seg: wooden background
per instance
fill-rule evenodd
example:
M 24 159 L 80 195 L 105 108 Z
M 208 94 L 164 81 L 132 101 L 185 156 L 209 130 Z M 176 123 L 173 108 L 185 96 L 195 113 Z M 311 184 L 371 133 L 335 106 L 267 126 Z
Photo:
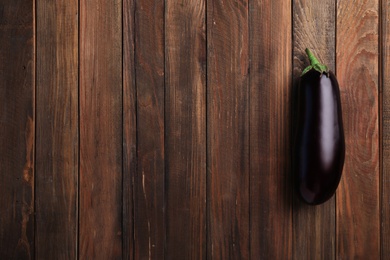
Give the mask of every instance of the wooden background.
M 390 0 L 93 0 L 0 0 L 0 259 L 315 259 L 390 259 Z M 301 70 L 308 63 L 303 50 L 309 46 L 337 75 L 340 83 L 347 151 L 343 177 L 335 197 L 321 206 L 306 206 L 297 200 L 291 185 L 290 158 L 291 99 Z

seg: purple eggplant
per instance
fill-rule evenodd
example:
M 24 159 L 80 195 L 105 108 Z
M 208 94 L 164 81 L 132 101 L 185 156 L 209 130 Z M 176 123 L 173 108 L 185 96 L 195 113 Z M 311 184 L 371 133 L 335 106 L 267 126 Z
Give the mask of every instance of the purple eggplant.
M 331 198 L 335 192 L 341 179 L 345 156 L 345 145 L 339 85 L 335 76 L 326 66 L 320 63 L 308 49 L 305 49 L 311 63 L 302 73 L 297 91 L 297 97 L 295 131 L 292 150 L 292 163 L 295 185 L 299 197 L 306 203 L 314 205 L 320 204 Z

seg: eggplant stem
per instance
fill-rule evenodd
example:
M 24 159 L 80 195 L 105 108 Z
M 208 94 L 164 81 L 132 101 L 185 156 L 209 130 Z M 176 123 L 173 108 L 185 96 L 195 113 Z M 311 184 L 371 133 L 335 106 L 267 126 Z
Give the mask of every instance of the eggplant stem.
M 305 51 L 310 61 L 310 65 L 304 69 L 301 75 L 302 76 L 312 69 L 320 73 L 320 77 L 323 73 L 326 73 L 326 75 L 329 71 L 327 66 L 323 64 L 321 64 L 311 51 L 307 48 L 306 47 Z
M 306 48 L 305 51 L 308 56 L 309 59 L 312 66 L 314 66 L 314 65 L 319 63 L 319 61 L 318 60 L 310 50 L 311 49 Z

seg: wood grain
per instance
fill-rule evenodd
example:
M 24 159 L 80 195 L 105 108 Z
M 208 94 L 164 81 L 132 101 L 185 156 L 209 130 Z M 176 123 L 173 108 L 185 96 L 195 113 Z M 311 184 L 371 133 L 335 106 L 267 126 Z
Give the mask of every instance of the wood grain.
M 3 0 L 0 6 L 0 259 L 305 259 L 388 259 L 390 251 L 390 0 L 329 0 L 317 1 L 295 0 L 203 0 L 199 1 L 181 0 L 88 0 L 52 1 Z M 336 73 L 340 84 L 346 142 L 346 158 L 342 180 L 335 197 L 321 206 L 307 206 L 299 201 L 293 191 L 290 155 L 294 117 L 294 95 L 301 71 L 308 63 L 304 50 L 309 48 Z
M 380 73 L 381 79 L 381 97 L 382 97 L 380 105 L 382 116 L 381 121 L 382 127 L 381 131 L 382 131 L 381 139 L 382 151 L 381 163 L 382 167 L 381 190 L 381 258 L 384 259 L 390 255 L 390 45 L 388 44 L 390 41 L 390 0 L 382 0 L 381 15 L 381 43 L 381 51 L 379 57 L 382 64 Z
M 0 201 L 0 259 L 32 259 L 34 255 L 34 180 L 35 112 L 34 108 L 35 90 L 35 58 L 34 51 L 35 47 L 34 28 L 34 2 L 25 0 L 0 2 L 0 140 L 0 188 L 1 192 Z
M 92 0 L 80 1 L 80 205 L 79 228 L 80 232 L 79 255 L 80 259 L 122 259 L 122 34 L 121 1 L 117 0 L 113 1 L 103 0 L 93 1 Z
M 135 73 L 135 59 L 134 55 L 135 47 L 134 21 L 135 4 L 135 0 L 123 0 L 123 50 L 123 123 L 123 181 L 122 185 L 123 189 L 123 239 L 123 259 L 134 259 L 134 210 L 133 196 L 134 190 L 134 179 L 137 169 L 137 142 L 136 109 L 137 103 L 136 96 Z
M 226 1 L 208 0 L 207 5 L 207 101 L 207 124 L 208 200 L 208 259 L 248 259 L 250 254 L 249 249 L 249 144 L 248 70 L 249 66 L 248 47 L 248 1 Z
M 164 259 L 165 233 L 165 199 L 164 195 L 165 165 L 164 145 L 165 147 L 164 96 L 164 9 L 164 1 L 152 0 L 136 1 L 135 20 L 135 55 L 137 98 L 137 145 L 138 149 L 137 168 L 134 183 L 134 219 L 135 259 Z
M 262 1 L 250 1 L 250 101 L 250 219 L 251 235 L 251 259 L 290 259 L 292 252 L 292 202 L 291 198 L 292 187 L 290 183 L 290 151 L 289 146 L 290 136 L 290 124 L 289 120 L 290 112 L 290 95 L 292 74 L 291 13 L 291 1 Z
M 337 75 L 340 85 L 346 143 L 346 159 L 344 167 L 344 174 L 336 196 L 337 202 L 337 231 L 336 235 L 337 247 L 337 258 L 344 259 L 379 259 L 380 253 L 379 172 L 378 111 L 378 1 L 349 1 L 339 0 L 337 6 Z
M 299 0 L 293 0 L 293 73 L 294 77 L 293 86 L 293 100 L 296 100 L 296 90 L 299 83 L 299 79 L 302 71 L 309 63 L 305 53 L 305 48 L 311 49 L 320 61 L 328 66 L 330 70 L 335 71 L 335 31 L 336 25 L 335 0 L 327 0 L 318 2 L 314 2 Z M 323 204 L 315 207 L 306 205 L 298 199 L 297 195 L 294 191 L 293 216 L 293 257 L 296 259 L 335 259 L 335 196 Z M 293 111 L 296 110 L 297 105 L 293 103 Z M 295 115 L 292 115 L 294 121 Z
M 36 123 L 37 127 L 36 148 L 36 192 L 35 196 L 36 214 L 36 259 L 75 259 L 77 255 L 78 215 L 78 108 L 78 4 L 76 0 L 71 1 L 57 1 L 53 2 L 37 1 L 37 93 L 36 102 L 37 118 Z
M 166 136 L 166 211 L 166 259 L 206 259 L 206 254 L 206 108 L 206 46 L 205 15 L 205 1 L 184 1 L 180 3 L 174 0 L 167 0 L 165 18 L 166 92 L 165 96 L 166 102 L 165 112 Z

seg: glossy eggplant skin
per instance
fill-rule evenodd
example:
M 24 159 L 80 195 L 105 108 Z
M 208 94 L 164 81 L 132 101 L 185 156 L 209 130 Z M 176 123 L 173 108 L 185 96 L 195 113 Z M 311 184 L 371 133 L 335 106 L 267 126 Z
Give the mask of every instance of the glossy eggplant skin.
M 320 204 L 331 198 L 337 189 L 342 174 L 345 156 L 345 145 L 341 105 L 339 85 L 335 76 L 330 70 L 328 73 L 321 73 L 312 69 L 306 73 L 301 77 L 297 92 L 296 116 L 294 140 L 292 150 L 292 162 L 295 186 L 300 198 L 306 203 L 314 205 Z

